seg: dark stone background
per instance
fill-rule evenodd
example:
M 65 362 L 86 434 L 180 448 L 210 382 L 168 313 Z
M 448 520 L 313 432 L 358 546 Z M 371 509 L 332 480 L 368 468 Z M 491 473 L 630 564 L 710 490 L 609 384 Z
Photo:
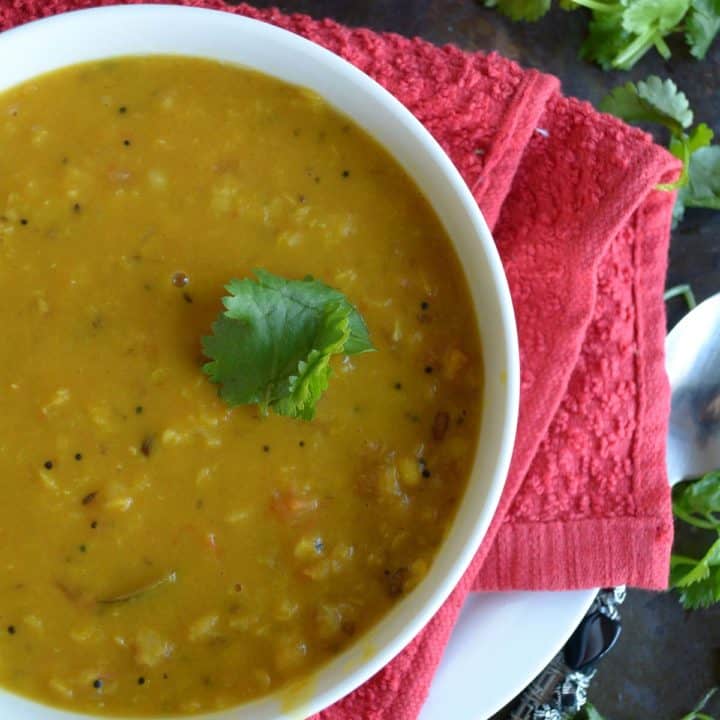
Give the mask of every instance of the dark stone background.
M 652 73 L 672 78 L 690 99 L 697 120 L 706 121 L 720 137 L 720 38 L 714 45 L 704 62 L 698 63 L 687 53 L 680 38 L 670 44 L 675 52 L 668 63 L 653 52 L 629 72 L 607 72 L 576 58 L 588 18 L 583 11 L 568 13 L 556 9 L 535 24 L 511 23 L 496 12 L 469 0 L 278 0 L 253 3 L 260 6 L 279 5 L 285 12 L 304 12 L 316 17 L 330 17 L 346 24 L 419 36 L 438 44 L 453 43 L 467 50 L 495 50 L 525 65 L 560 76 L 566 93 L 597 103 L 609 89 L 630 79 L 639 80 Z M 720 682 L 720 608 L 684 613 L 674 595 L 631 591 L 623 609 L 623 633 L 617 646 L 603 662 L 590 692 L 591 699 L 609 720 L 678 720 L 693 707 L 707 690 Z M 720 291 L 720 212 L 690 210 L 672 238 L 667 286 L 690 282 L 699 300 Z M 669 322 L 676 322 L 684 311 L 683 300 L 674 300 L 669 305 Z M 696 544 L 700 539 L 681 531 L 679 541 L 686 545 Z M 720 697 L 709 707 L 720 715 Z M 508 717 L 506 713 L 499 713 L 497 719 Z

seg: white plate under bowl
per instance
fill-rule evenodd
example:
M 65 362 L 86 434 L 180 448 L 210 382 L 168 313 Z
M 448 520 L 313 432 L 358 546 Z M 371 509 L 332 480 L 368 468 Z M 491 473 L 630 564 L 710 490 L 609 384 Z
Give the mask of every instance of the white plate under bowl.
M 431 687 L 429 696 L 418 720 L 486 720 L 519 694 L 544 668 L 570 637 L 589 608 L 598 591 L 594 589 L 563 592 L 537 592 L 473 593 L 467 598 Z

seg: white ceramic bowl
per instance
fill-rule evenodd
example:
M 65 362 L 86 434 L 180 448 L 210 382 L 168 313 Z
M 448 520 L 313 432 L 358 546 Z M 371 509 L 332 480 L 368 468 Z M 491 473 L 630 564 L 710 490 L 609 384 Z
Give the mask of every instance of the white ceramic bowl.
M 45 72 L 79 62 L 130 54 L 178 54 L 211 58 L 253 68 L 286 81 L 314 89 L 383 144 L 414 179 L 432 205 L 454 243 L 471 287 L 483 345 L 486 382 L 481 432 L 472 477 L 452 529 L 423 582 L 363 638 L 315 675 L 292 703 L 284 692 L 231 709 L 201 716 L 218 720 L 265 720 L 284 717 L 300 718 L 325 708 L 364 682 L 403 649 L 439 608 L 463 574 L 487 530 L 503 488 L 513 446 L 518 406 L 519 384 L 518 346 L 512 304 L 503 270 L 490 233 L 477 206 L 457 170 L 428 132 L 399 102 L 367 76 L 337 56 L 300 37 L 267 24 L 223 12 L 176 6 L 110 6 L 64 14 L 29 24 L 0 35 L 0 91 Z M 66 720 L 88 716 L 48 708 L 0 690 L 0 717 L 5 720 Z

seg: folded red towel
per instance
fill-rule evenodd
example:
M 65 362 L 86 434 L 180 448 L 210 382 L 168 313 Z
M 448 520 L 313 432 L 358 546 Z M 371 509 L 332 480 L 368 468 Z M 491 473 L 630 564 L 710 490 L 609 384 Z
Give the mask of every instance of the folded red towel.
M 562 589 L 626 583 L 648 588 L 665 588 L 672 527 L 664 454 L 669 401 L 663 365 L 664 311 L 662 296 L 673 195 L 652 189 L 675 175 L 678 164 L 645 134 L 597 112 L 588 105 L 560 95 L 557 79 L 521 67 L 496 55 L 471 54 L 393 35 L 345 28 L 333 22 L 243 6 L 230 9 L 295 31 L 342 55 L 384 85 L 416 115 L 444 147 L 467 181 L 493 230 L 511 286 L 520 332 L 522 379 L 521 412 L 512 467 L 495 521 L 466 575 L 442 609 L 403 653 L 361 688 L 318 716 L 326 720 L 406 720 L 417 716 L 463 600 L 469 589 Z M 0 7 L 0 29 L 64 10 L 112 3 L 75 0 L 7 0 Z M 229 9 L 221 0 L 185 0 L 184 4 Z

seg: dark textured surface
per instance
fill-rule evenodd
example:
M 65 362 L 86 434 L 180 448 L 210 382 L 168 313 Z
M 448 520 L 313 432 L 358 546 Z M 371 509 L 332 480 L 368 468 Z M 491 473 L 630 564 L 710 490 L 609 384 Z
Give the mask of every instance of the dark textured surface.
M 652 73 L 672 78 L 689 97 L 697 120 L 704 120 L 720 135 L 720 39 L 715 44 L 705 61 L 698 63 L 688 55 L 682 44 L 671 44 L 675 53 L 667 64 L 653 52 L 628 73 L 607 73 L 577 58 L 587 19 L 583 12 L 567 13 L 555 10 L 536 24 L 511 23 L 496 13 L 467 0 L 297 0 L 281 2 L 255 2 L 259 6 L 278 5 L 286 12 L 305 12 L 317 17 L 331 17 L 346 24 L 421 36 L 435 43 L 453 43 L 467 50 L 497 50 L 505 56 L 561 77 L 565 92 L 596 103 L 611 88 L 629 79 L 638 80 Z M 632 591 L 622 610 L 624 631 L 616 648 L 603 662 L 589 695 L 608 720 L 679 720 L 710 687 L 720 683 L 720 608 L 685 614 L 673 595 L 654 594 Z M 667 286 L 690 282 L 699 300 L 720 291 L 720 212 L 689 211 L 682 225 L 673 233 Z M 683 313 L 683 300 L 674 300 L 669 307 L 669 321 L 675 322 Z M 720 698 L 709 706 L 720 716 Z M 681 541 L 693 540 L 682 535 Z

